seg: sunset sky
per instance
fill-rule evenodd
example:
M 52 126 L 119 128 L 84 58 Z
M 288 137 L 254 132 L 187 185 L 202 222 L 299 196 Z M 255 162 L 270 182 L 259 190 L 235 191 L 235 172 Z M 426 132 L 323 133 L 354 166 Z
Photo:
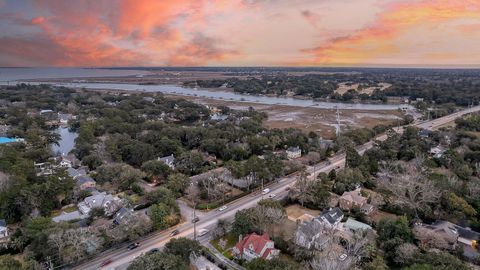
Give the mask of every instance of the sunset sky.
M 0 66 L 368 66 L 403 65 L 428 66 L 451 65 L 462 66 L 480 66 L 480 0 L 87 0 L 83 1 L 55 0 L 0 0 Z

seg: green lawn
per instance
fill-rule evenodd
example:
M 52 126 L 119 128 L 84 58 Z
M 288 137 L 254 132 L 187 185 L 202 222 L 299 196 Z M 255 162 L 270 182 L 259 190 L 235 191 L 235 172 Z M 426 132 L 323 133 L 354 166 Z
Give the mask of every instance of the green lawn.
M 238 239 L 236 236 L 230 233 L 223 237 L 217 238 L 212 240 L 211 243 L 220 253 L 229 259 L 231 259 L 234 257 L 233 256 L 230 251 L 233 246 L 237 243 Z M 222 249 L 219 244 L 219 241 L 222 239 L 226 239 L 227 241 L 225 248 L 226 249 Z
M 58 216 L 64 212 L 68 213 L 73 212 L 77 210 L 78 210 L 76 206 L 72 206 L 67 208 L 66 208 L 52 211 L 51 216 L 52 217 L 54 217 Z

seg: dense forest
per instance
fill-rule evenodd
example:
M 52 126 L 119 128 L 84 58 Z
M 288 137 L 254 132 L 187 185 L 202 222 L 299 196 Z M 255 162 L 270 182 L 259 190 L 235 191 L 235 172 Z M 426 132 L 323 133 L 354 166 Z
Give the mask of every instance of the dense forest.
M 283 95 L 292 94 L 296 96 L 300 96 L 323 99 L 328 98 L 342 101 L 357 100 L 365 100 L 386 102 L 388 97 L 408 97 L 412 102 L 418 98 L 423 99 L 427 102 L 434 102 L 438 104 L 453 103 L 462 106 L 477 104 L 480 100 L 480 70 L 442 70 L 420 69 L 321 69 L 277 69 L 251 70 L 247 69 L 231 73 L 225 72 L 227 74 L 237 74 L 249 75 L 244 79 L 234 78 L 223 80 L 202 80 L 185 82 L 184 85 L 192 87 L 216 88 L 222 86 L 232 88 L 235 92 L 259 95 Z M 352 89 L 341 94 L 335 92 L 341 82 L 348 86 L 358 84 L 358 89 Z M 368 94 L 357 91 L 366 88 L 373 88 L 373 92 Z M 381 89 L 380 83 L 391 84 L 387 89 Z M 294 75 L 288 72 L 313 72 L 305 74 Z

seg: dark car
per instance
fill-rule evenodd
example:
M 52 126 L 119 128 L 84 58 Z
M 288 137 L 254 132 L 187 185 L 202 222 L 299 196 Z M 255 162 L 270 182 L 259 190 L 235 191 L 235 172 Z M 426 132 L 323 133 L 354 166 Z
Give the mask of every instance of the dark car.
M 176 229 L 170 233 L 170 236 L 174 236 L 180 233 L 181 232 L 177 229 Z
M 106 266 L 107 265 L 108 265 L 114 261 L 112 259 L 108 259 L 104 261 L 99 265 L 102 267 Z
M 139 242 L 135 242 L 137 243 L 133 243 L 129 245 L 128 245 L 127 249 L 128 247 L 128 250 L 132 250 L 136 248 L 140 245 Z
M 199 221 L 200 220 L 199 217 L 196 217 L 192 219 L 192 223 L 195 223 Z
M 154 248 L 150 250 L 146 253 L 147 255 L 154 254 L 160 252 L 160 249 L 158 248 Z

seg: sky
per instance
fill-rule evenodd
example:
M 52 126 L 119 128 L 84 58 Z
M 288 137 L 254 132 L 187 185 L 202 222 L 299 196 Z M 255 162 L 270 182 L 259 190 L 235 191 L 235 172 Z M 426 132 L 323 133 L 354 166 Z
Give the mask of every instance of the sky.
M 480 0 L 80 0 L 0 0 L 0 66 L 347 66 L 480 66 Z

